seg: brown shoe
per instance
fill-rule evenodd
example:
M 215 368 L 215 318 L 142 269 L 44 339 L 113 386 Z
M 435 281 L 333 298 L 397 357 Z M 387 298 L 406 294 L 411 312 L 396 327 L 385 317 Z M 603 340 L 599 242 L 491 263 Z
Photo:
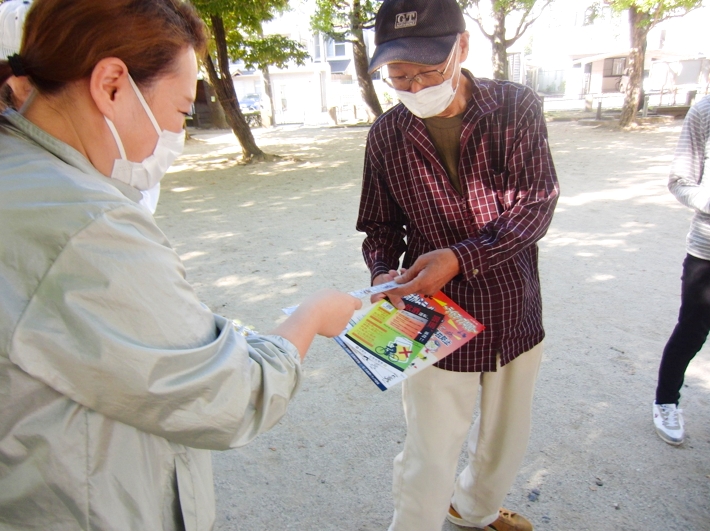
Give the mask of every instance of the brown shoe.
M 447 520 L 452 523 L 460 527 L 477 531 L 485 531 L 489 529 L 488 527 L 483 529 L 475 526 L 465 521 L 452 505 L 450 505 L 447 516 Z
M 501 507 L 499 510 L 499 517 L 492 523 L 488 526 L 496 531 L 533 531 L 533 526 L 530 521 L 518 514 Z
M 463 519 L 453 506 L 450 505 L 446 519 L 460 527 L 481 531 L 533 531 L 533 526 L 529 521 L 520 515 L 504 508 L 500 508 L 498 518 L 492 523 L 483 529 L 475 526 Z

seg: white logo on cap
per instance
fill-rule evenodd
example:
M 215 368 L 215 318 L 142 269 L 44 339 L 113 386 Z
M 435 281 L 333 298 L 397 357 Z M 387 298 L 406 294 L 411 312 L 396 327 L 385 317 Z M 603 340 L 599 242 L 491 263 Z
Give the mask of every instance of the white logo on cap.
M 417 13 L 418 12 L 414 11 L 409 12 L 397 14 L 395 22 L 395 29 L 399 29 L 409 27 L 416 26 L 417 22 Z

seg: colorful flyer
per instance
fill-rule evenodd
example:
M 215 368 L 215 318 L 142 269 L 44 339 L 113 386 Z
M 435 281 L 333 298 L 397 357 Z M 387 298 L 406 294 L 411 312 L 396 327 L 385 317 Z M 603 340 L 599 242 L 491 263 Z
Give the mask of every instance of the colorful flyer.
M 412 363 L 443 321 L 444 315 L 416 302 L 405 299 L 405 310 L 399 310 L 386 300 L 381 300 L 350 330 L 345 334 L 349 339 L 367 351 L 378 357 L 398 370 L 403 371 Z
M 399 310 L 385 299 L 356 313 L 346 330 L 334 340 L 338 343 L 381 390 L 385 390 L 415 373 L 435 363 L 453 352 L 483 330 L 484 326 L 473 318 L 444 294 L 440 292 L 431 297 L 413 294 L 404 298 L 405 310 Z

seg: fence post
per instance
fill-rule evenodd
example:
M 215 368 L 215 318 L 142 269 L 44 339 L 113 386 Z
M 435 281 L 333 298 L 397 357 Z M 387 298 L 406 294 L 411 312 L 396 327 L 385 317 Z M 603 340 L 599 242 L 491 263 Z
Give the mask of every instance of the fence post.
M 597 120 L 601 120 L 602 118 L 602 103 L 601 99 L 599 99 L 597 104 L 596 119 Z

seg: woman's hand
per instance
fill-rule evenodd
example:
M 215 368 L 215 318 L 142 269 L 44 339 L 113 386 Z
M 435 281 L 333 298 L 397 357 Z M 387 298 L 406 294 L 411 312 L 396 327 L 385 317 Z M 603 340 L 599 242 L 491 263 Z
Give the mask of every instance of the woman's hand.
M 283 337 L 295 345 L 303 359 L 315 335 L 330 337 L 340 334 L 346 327 L 355 310 L 361 308 L 362 303 L 359 299 L 333 289 L 324 289 L 315 293 L 302 302 L 290 317 L 276 328 L 272 333 Z

